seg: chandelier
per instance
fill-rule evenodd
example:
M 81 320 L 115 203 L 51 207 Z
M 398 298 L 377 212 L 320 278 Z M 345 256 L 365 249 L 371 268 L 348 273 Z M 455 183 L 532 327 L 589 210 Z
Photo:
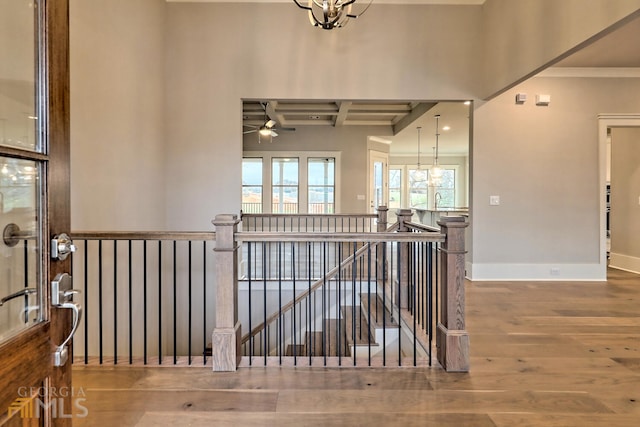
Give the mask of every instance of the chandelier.
M 370 0 L 364 9 L 358 14 L 352 13 L 352 7 L 356 2 L 356 0 L 308 0 L 307 6 L 300 3 L 305 0 L 293 0 L 297 6 L 308 11 L 309 19 L 312 25 L 326 30 L 330 30 L 334 28 L 344 27 L 350 18 L 357 18 L 367 11 L 373 0 Z

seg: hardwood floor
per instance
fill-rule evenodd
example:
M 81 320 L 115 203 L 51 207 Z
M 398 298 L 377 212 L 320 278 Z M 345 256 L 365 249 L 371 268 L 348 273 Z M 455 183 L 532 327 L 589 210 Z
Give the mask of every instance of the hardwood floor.
M 640 276 L 611 269 L 608 283 L 574 282 L 489 282 L 467 283 L 467 325 L 471 341 L 471 373 L 451 374 L 436 368 L 242 368 L 237 373 L 214 373 L 208 368 L 190 368 L 74 367 L 74 386 L 85 394 L 88 417 L 74 419 L 75 426 L 161 426 L 259 425 L 280 426 L 322 425 L 485 426 L 582 426 L 640 426 Z

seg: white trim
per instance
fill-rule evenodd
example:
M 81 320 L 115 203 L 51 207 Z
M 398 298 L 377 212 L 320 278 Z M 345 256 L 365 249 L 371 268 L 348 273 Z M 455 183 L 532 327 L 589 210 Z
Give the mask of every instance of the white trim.
M 606 195 L 607 173 L 607 160 L 608 137 L 607 128 L 624 127 L 640 127 L 640 114 L 616 113 L 604 113 L 597 116 L 598 120 L 599 162 L 599 203 L 600 225 L 599 262 L 600 274 L 606 277 L 607 259 L 606 215 Z
M 640 78 L 640 68 L 628 67 L 549 67 L 535 76 L 538 77 L 571 78 Z
M 609 267 L 617 269 L 627 271 L 640 274 L 640 258 L 611 252 L 610 256 Z
M 379 137 L 373 136 L 367 136 L 368 140 L 370 141 L 384 144 L 391 145 L 393 141 Z
M 603 271 L 599 263 L 587 264 L 491 264 L 467 263 L 467 275 L 470 280 L 475 281 L 606 281 L 606 270 Z

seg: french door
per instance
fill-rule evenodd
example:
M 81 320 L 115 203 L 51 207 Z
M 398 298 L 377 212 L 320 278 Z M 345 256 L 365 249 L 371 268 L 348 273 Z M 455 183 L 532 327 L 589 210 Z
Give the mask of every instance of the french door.
M 85 415 L 86 410 L 75 402 L 71 384 L 70 337 L 73 322 L 79 321 L 81 309 L 73 300 L 69 252 L 74 248 L 64 233 L 69 233 L 69 115 L 68 0 L 0 0 L 0 229 L 2 236 L 0 249 L 0 425 L 70 425 L 75 412 L 79 410 Z

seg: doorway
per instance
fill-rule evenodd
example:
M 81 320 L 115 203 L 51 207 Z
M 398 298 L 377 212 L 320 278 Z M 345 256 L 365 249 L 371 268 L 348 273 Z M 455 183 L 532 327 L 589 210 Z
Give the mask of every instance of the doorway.
M 640 201 L 637 194 L 631 194 L 631 189 L 616 188 L 616 175 L 620 173 L 628 173 L 621 170 L 613 171 L 624 166 L 616 164 L 614 151 L 616 134 L 624 128 L 630 128 L 636 134 L 640 133 L 640 114 L 602 114 L 598 116 L 599 122 L 599 138 L 600 178 L 599 182 L 600 194 L 600 266 L 603 279 L 607 277 L 607 267 L 640 273 L 640 257 L 632 255 L 638 252 L 631 240 L 627 242 L 624 236 L 629 234 L 631 224 L 623 218 L 624 212 L 634 204 L 633 208 L 637 208 Z M 630 184 L 626 178 L 621 181 L 625 186 Z M 627 194 L 623 201 L 617 194 Z M 616 227 L 619 223 L 624 223 L 622 231 L 620 225 Z M 608 235 L 611 228 L 611 236 Z

